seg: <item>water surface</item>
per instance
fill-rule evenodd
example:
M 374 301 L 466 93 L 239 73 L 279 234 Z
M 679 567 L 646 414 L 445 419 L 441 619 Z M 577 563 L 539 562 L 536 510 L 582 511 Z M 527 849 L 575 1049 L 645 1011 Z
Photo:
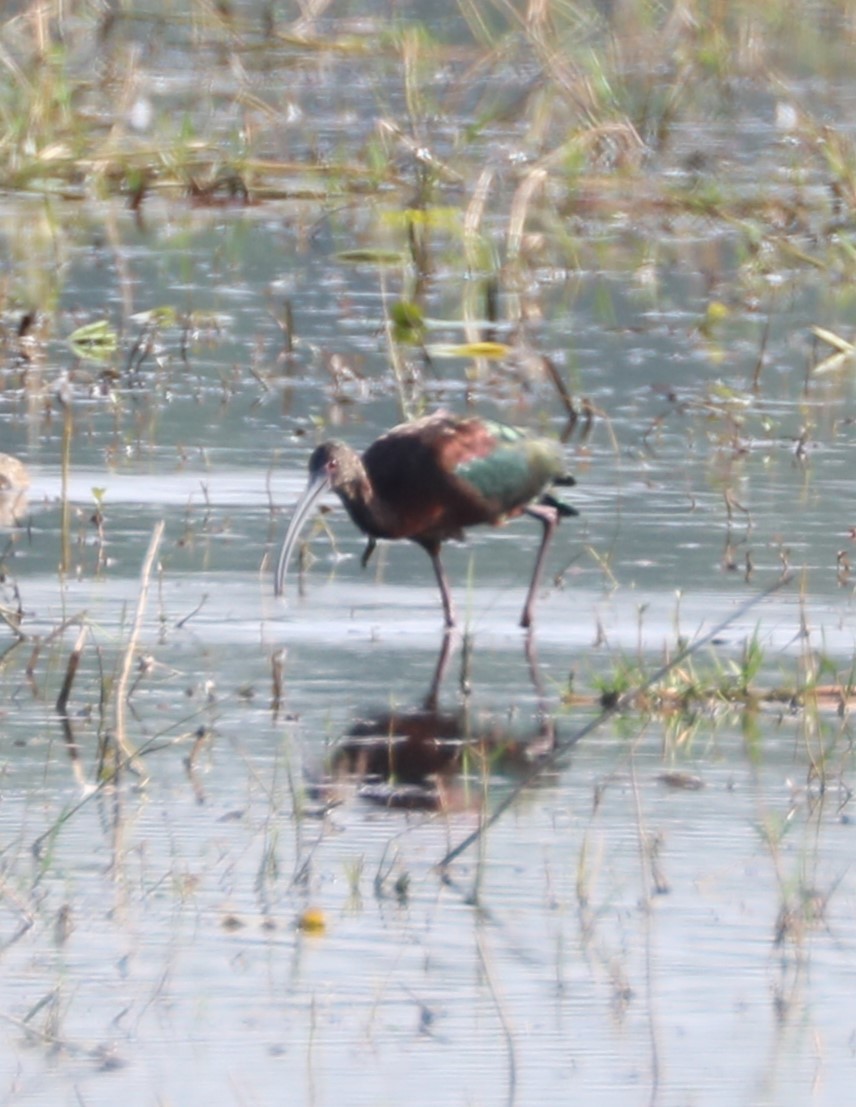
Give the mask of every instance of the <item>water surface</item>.
M 112 62 L 127 57 L 155 122 L 135 141 L 172 146 L 179 128 L 211 131 L 226 153 L 255 133 L 253 155 L 303 166 L 282 195 L 201 204 L 164 187 L 131 212 L 126 195 L 33 187 L 2 196 L 0 229 L 7 286 L 0 390 L 0 447 L 30 467 L 29 511 L 3 551 L 2 611 L 25 637 L 0 626 L 3 793 L 0 814 L 4 1041 L 0 1066 L 9 1104 L 265 1102 L 284 1093 L 299 1103 L 566 1103 L 570 1094 L 593 1104 L 840 1104 L 853 1086 L 850 700 L 788 696 L 813 683 L 849 688 L 854 648 L 851 552 L 852 365 L 813 371 L 827 351 L 810 327 L 848 331 L 847 218 L 833 231 L 827 174 L 777 121 L 777 101 L 826 104 L 832 125 L 849 127 L 853 81 L 838 61 L 840 26 L 811 25 L 829 48 L 821 70 L 807 34 L 794 49 L 787 95 L 755 78 L 729 83 L 722 113 L 683 119 L 633 176 L 618 158 L 561 175 L 562 113 L 537 126 L 539 52 L 501 60 L 457 10 L 428 20 L 442 48 L 419 77 L 426 111 L 411 135 L 457 171 L 423 194 L 418 157 L 378 126 L 417 112 L 419 97 L 405 87 L 402 38 L 375 37 L 376 56 L 259 38 L 192 20 L 120 22 L 100 48 Z M 582 413 L 567 450 L 580 518 L 562 525 L 552 550 L 534 636 L 541 690 L 534 683 L 518 618 L 540 531 L 524 519 L 444 553 L 464 627 L 439 696 L 446 714 L 463 713 L 462 732 L 499 739 L 444 781 L 440 810 L 387 807 L 356 778 L 325 788 L 325 769 L 354 720 L 417 709 L 429 688 L 442 639 L 441 612 L 427 559 L 417 547 L 387 546 L 361 571 L 362 542 L 336 504 L 311 542 L 312 565 L 275 600 L 269 568 L 315 443 L 334 434 L 361 448 L 413 406 L 474 411 L 558 436 L 567 415 L 539 356 L 549 354 Z M 636 682 L 722 622 L 717 638 L 668 678 L 701 691 L 682 711 L 630 710 L 608 721 L 543 772 L 443 878 L 438 864 L 533 767 L 524 747 L 543 738 L 545 708 L 562 742 L 598 714 L 600 692 Z M 415 294 L 402 213 L 418 205 L 453 211 L 434 228 L 422 294 L 431 346 L 493 334 L 515 348 L 501 362 L 399 351 L 406 372 L 396 375 L 384 325 L 391 299 Z M 311 38 L 387 31 L 385 11 L 354 14 L 346 5 L 301 31 Z M 117 331 L 117 352 L 103 361 L 75 356 L 67 341 L 77 326 L 105 317 Z M 523 264 L 512 263 L 514 212 L 529 171 L 547 165 L 547 186 L 529 215 Z M 460 229 L 485 167 L 493 171 L 474 266 Z M 754 691 L 784 693 L 747 712 L 725 701 L 755 649 Z M 117 691 L 133 634 L 123 767 L 115 787 Z M 646 201 L 645 183 L 687 188 L 696 172 L 698 195 L 673 207 Z M 141 568 L 155 526 L 166 525 L 135 632 Z M 64 730 L 55 708 L 76 642 L 81 648 Z M 16 329 L 28 309 L 39 310 L 38 341 L 22 355 Z M 396 173 L 369 180 L 379 132 Z M 405 261 L 382 267 L 348 251 L 398 250 Z M 485 283 L 498 281 L 498 316 L 487 328 Z M 791 582 L 749 610 L 742 606 L 791 571 Z M 144 313 L 166 305 L 176 315 L 151 332 Z M 296 925 L 310 907 L 325 920 L 316 933 Z M 793 220 L 770 216 L 763 204 L 795 204 Z M 730 218 L 707 205 L 713 180 Z M 494 122 L 473 130 L 473 115 L 490 107 Z M 528 108 L 499 111 L 504 94 Z

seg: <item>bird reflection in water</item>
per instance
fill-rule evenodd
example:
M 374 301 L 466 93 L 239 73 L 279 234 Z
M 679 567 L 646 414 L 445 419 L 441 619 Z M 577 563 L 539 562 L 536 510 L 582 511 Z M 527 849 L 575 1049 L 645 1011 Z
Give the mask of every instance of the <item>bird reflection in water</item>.
M 555 742 L 554 721 L 546 705 L 533 635 L 525 636 L 525 654 L 531 681 L 536 693 L 537 709 L 529 733 L 513 730 L 506 716 L 479 716 L 472 712 L 467 691 L 469 642 L 463 639 L 461 706 L 453 708 L 440 707 L 440 690 L 459 639 L 454 632 L 445 632 L 430 688 L 420 705 L 363 714 L 355 718 L 332 752 L 324 779 L 316 782 L 315 797 L 333 803 L 342 784 L 355 784 L 358 796 L 383 806 L 412 810 L 434 810 L 468 808 L 477 805 L 483 793 L 481 785 L 487 777 L 507 778 L 530 772 L 534 764 L 553 750 Z

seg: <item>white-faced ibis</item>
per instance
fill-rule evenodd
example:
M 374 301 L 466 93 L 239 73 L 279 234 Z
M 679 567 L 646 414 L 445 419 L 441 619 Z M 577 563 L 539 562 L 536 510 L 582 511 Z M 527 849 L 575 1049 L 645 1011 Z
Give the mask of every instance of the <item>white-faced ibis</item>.
M 309 460 L 309 483 L 297 506 L 280 551 L 275 577 L 275 593 L 281 596 L 292 551 L 313 503 L 327 488 L 337 493 L 355 525 L 369 538 L 361 563 L 366 566 L 378 539 L 410 539 L 429 554 L 441 593 L 447 628 L 456 624 L 449 586 L 440 559 L 441 544 L 448 539 L 462 540 L 467 527 L 480 524 L 498 525 L 523 512 L 541 521 L 543 533 L 521 619 L 521 626 L 529 627 L 547 547 L 560 516 L 577 515 L 576 510 L 549 494 L 552 486 L 576 483 L 566 472 L 562 450 L 555 440 L 531 437 L 519 429 L 476 417 L 459 417 L 440 411 L 420 419 L 396 426 L 372 443 L 361 457 L 347 445 L 333 440 L 316 447 Z

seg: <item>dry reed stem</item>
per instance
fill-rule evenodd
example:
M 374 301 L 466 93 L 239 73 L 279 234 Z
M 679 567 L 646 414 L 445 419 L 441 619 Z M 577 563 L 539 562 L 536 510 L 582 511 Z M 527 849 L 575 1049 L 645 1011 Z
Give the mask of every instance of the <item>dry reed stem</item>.
M 64 620 L 43 637 L 36 639 L 34 647 L 25 667 L 25 674 L 32 687 L 35 695 L 38 691 L 35 682 L 35 669 L 39 659 L 45 647 L 63 636 L 68 628 L 74 625 L 83 625 L 85 618 L 85 613 L 79 613 Z
M 76 783 L 82 788 L 86 786 L 86 782 L 80 758 L 80 753 L 67 711 L 67 706 L 74 680 L 76 676 L 89 627 L 87 623 L 83 622 L 69 658 L 63 683 L 55 705 L 55 709 L 60 719 Z
M 405 384 L 405 375 L 406 369 L 398 343 L 393 338 L 393 322 L 389 309 L 388 293 L 386 283 L 385 274 L 381 268 L 380 277 L 380 288 L 384 322 L 384 331 L 390 363 L 398 395 L 400 412 L 404 422 L 416 418 L 418 412 L 414 407 L 413 398 L 408 396 Z
M 652 888 L 660 892 L 665 890 L 655 869 L 650 836 L 646 828 L 636 773 L 634 753 L 638 738 L 630 752 L 629 762 L 632 793 L 636 820 L 637 840 L 641 875 L 644 883 L 643 900 L 645 907 L 643 914 L 644 938 L 644 969 L 651 1070 L 649 1104 L 656 1104 L 660 1084 L 661 1056 L 655 1000 L 654 969 L 653 913 L 651 907 Z
M 115 727 L 115 742 L 125 760 L 145 777 L 138 762 L 137 752 L 128 742 L 126 730 L 127 697 L 129 680 L 147 603 L 151 573 L 161 542 L 165 526 L 164 520 L 160 520 L 155 526 L 142 567 L 140 589 L 135 615 L 116 690 Z
M 480 269 L 482 260 L 479 255 L 482 242 L 480 231 L 482 224 L 489 192 L 495 176 L 495 171 L 489 167 L 483 170 L 479 178 L 465 213 L 463 229 L 464 252 L 467 264 L 471 272 L 475 272 Z
M 67 704 L 70 697 L 71 690 L 78 668 L 86 636 L 88 635 L 88 625 L 84 622 L 81 627 L 77 639 L 69 657 L 64 680 L 54 708 L 61 715 L 67 714 Z
M 515 1038 L 505 1005 L 499 991 L 485 945 L 484 932 L 477 929 L 475 934 L 476 944 L 481 969 L 497 1015 L 505 1042 L 507 1057 L 507 1088 L 506 1101 L 507 1107 L 513 1107 L 517 1099 L 517 1064 Z
M 70 504 L 68 492 L 69 473 L 71 460 L 71 447 L 73 435 L 73 415 L 70 403 L 66 402 L 60 393 L 63 412 L 61 465 L 61 510 L 60 533 L 61 541 L 60 572 L 64 578 L 69 571 L 71 560 L 70 514 Z
M 275 649 L 271 656 L 272 678 L 272 688 L 271 711 L 274 723 L 278 720 L 284 697 L 284 676 L 287 651 L 285 647 Z
M 549 176 L 544 168 L 534 168 L 526 175 L 516 191 L 510 209 L 506 242 L 507 264 L 514 265 L 519 261 L 524 229 L 530 205 L 536 192 L 544 186 Z

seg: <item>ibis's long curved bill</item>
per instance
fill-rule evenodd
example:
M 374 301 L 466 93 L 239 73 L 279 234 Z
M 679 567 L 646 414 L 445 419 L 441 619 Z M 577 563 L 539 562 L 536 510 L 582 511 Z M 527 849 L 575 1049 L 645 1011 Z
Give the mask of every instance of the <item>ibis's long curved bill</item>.
M 296 507 L 281 547 L 278 558 L 275 575 L 275 595 L 283 595 L 285 578 L 293 551 L 311 509 L 317 500 L 328 488 L 330 483 L 326 473 L 320 472 L 312 476 Z

